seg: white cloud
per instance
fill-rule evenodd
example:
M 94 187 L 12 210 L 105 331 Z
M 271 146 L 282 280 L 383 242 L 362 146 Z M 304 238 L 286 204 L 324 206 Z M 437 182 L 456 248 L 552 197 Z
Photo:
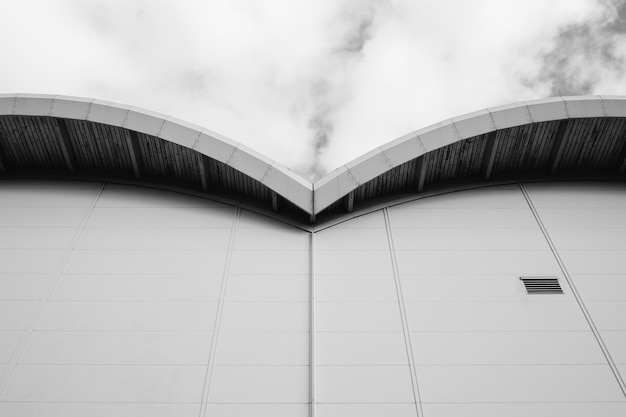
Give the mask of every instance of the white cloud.
M 559 76 L 590 83 L 589 93 L 626 94 L 626 82 L 621 67 L 624 56 L 624 2 L 601 0 L 518 1 L 308 0 L 265 0 L 163 1 L 133 0 L 69 0 L 57 2 L 24 0 L 4 4 L 0 46 L 0 91 L 53 93 L 93 97 L 136 105 L 194 122 L 245 144 L 308 176 L 314 177 L 403 134 L 449 117 L 490 106 L 550 95 Z M 606 66 L 607 53 L 592 52 L 591 45 L 612 53 L 614 67 Z M 574 42 L 564 43 L 568 34 Z M 570 46 L 566 55 L 559 52 Z

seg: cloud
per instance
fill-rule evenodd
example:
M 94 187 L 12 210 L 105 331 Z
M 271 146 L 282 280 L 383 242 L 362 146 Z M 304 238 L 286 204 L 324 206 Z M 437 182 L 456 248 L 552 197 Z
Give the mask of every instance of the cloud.
M 581 22 L 569 24 L 560 29 L 555 38 L 551 47 L 540 55 L 542 64 L 536 78 L 530 82 L 546 83 L 549 87 L 549 95 L 553 96 L 578 95 L 590 94 L 594 93 L 601 80 L 621 75 L 624 71 L 626 59 L 624 47 L 626 40 L 626 1 L 611 1 L 601 3 L 602 7 L 601 13 Z
M 240 142 L 313 179 L 382 144 L 434 122 L 486 107 L 561 93 L 626 93 L 624 2 L 593 0 L 528 0 L 524 2 L 485 0 L 466 1 L 364 0 L 224 0 L 175 2 L 162 0 L 60 0 L 53 3 L 43 0 L 8 2 L 3 9 L 0 50 L 5 64 L 0 67 L 0 92 L 34 92 L 86 96 L 135 105 L 168 114 L 208 128 Z
M 355 67 L 359 65 L 366 44 L 374 35 L 376 18 L 381 8 L 385 6 L 384 2 L 375 0 L 365 1 L 350 0 L 343 4 L 336 19 L 329 23 L 329 29 L 337 35 L 327 47 L 322 68 L 311 81 L 310 92 L 310 99 L 311 107 L 308 125 L 310 129 L 312 153 L 307 162 L 300 170 L 304 175 L 313 180 L 320 178 L 327 172 L 327 167 L 321 162 L 321 157 L 333 135 L 337 113 L 353 93 L 350 88 L 349 80 Z

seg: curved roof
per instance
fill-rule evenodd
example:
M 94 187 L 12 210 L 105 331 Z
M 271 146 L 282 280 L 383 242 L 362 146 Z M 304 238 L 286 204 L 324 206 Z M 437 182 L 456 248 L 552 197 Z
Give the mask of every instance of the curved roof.
M 31 172 L 45 173 L 64 172 L 85 177 L 102 176 L 131 177 L 198 188 L 207 193 L 235 195 L 268 204 L 276 211 L 281 207 L 314 216 L 340 210 L 350 211 L 363 201 L 400 193 L 419 193 L 426 187 L 458 181 L 482 181 L 505 177 L 516 178 L 529 175 L 551 177 L 558 173 L 582 175 L 601 175 L 622 176 L 626 168 L 626 98 L 613 96 L 564 97 L 525 102 L 492 108 L 453 118 L 408 134 L 376 149 L 341 167 L 313 184 L 273 161 L 240 144 L 205 129 L 174 118 L 129 106 L 96 100 L 62 96 L 20 95 L 0 95 L 0 175 L 18 176 Z
M 312 187 L 310 183 L 288 169 L 243 145 L 203 128 L 175 118 L 135 107 L 98 100 L 54 95 L 17 94 L 19 95 L 0 95 L 0 116 L 35 116 L 59 119 L 67 119 L 85 121 L 117 127 L 156 138 L 190 149 L 233 168 L 264 185 L 308 213 L 312 212 Z M 144 153 L 142 157 L 150 157 Z
M 439 182 L 472 177 L 481 180 L 488 180 L 498 173 L 516 174 L 527 173 L 552 175 L 564 167 L 583 173 L 623 174 L 626 149 L 626 96 L 581 96 L 552 98 L 512 104 L 483 110 L 450 119 L 410 133 L 376 149 L 337 169 L 315 183 L 315 213 L 320 213 L 343 197 L 363 189 L 374 181 L 396 170 L 395 176 L 408 178 L 395 178 L 397 184 L 385 187 L 397 191 L 412 187 L 419 193 L 426 182 Z M 385 186 L 378 184 L 379 194 Z M 407 172 L 396 172 L 403 168 Z

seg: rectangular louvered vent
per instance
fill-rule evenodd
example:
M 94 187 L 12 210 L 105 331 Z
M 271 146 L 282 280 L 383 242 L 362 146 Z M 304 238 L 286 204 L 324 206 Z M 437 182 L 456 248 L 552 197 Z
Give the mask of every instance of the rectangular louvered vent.
M 544 276 L 538 277 L 520 277 L 520 279 L 523 283 L 525 287 L 528 294 L 563 294 L 563 291 L 558 281 L 558 278 L 553 276 Z

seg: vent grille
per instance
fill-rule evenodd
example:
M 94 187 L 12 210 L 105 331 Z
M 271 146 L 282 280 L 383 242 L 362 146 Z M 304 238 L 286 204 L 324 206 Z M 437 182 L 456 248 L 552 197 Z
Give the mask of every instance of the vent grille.
M 520 277 L 520 279 L 523 283 L 528 294 L 563 294 L 563 291 L 558 281 L 558 277 L 548 276 L 543 277 Z

